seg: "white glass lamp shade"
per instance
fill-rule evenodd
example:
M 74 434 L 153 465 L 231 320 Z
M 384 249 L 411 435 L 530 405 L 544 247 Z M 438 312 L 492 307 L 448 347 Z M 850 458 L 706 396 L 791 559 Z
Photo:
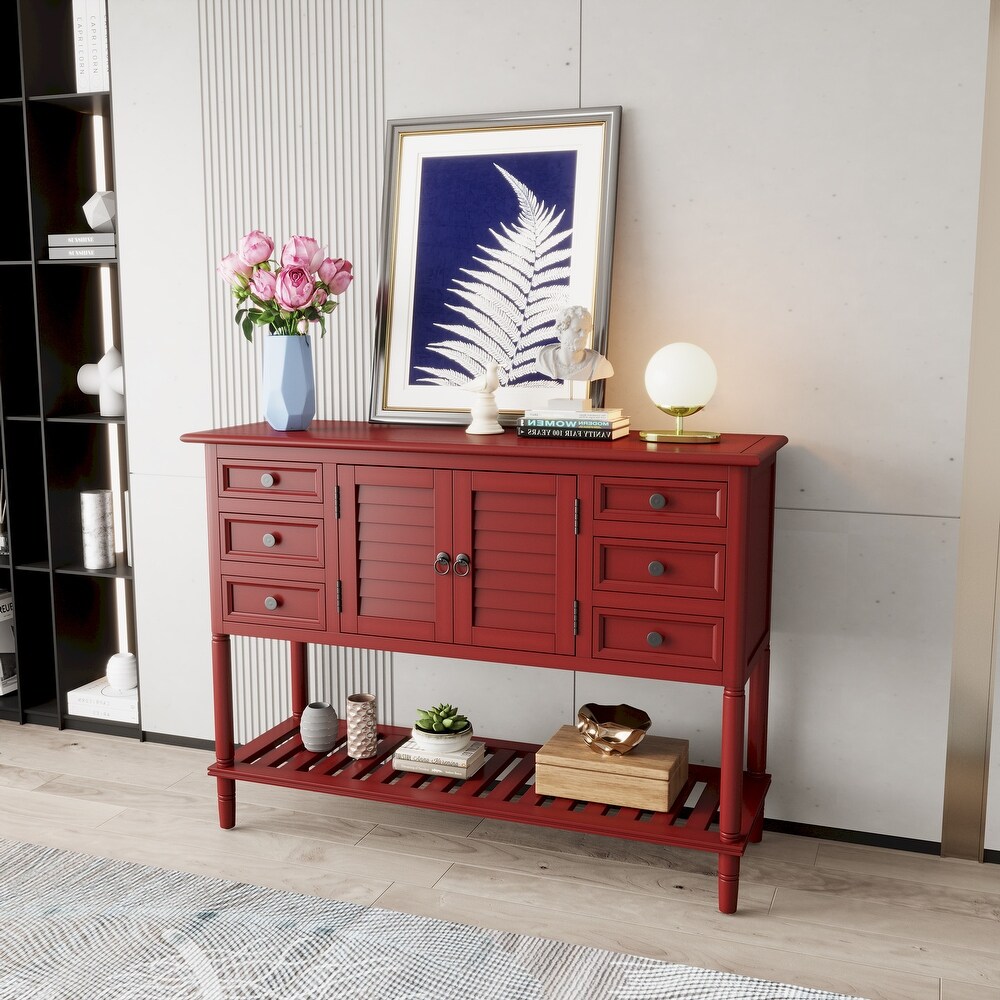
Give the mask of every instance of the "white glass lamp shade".
M 642 431 L 639 436 L 650 442 L 667 441 L 678 443 L 697 443 L 719 440 L 720 434 L 713 431 L 684 431 L 682 419 L 700 411 L 713 396 L 717 385 L 717 370 L 711 357 L 704 349 L 692 343 L 676 342 L 661 348 L 650 359 L 645 370 L 645 387 L 650 398 L 661 411 L 676 418 L 676 429 L 669 431 Z

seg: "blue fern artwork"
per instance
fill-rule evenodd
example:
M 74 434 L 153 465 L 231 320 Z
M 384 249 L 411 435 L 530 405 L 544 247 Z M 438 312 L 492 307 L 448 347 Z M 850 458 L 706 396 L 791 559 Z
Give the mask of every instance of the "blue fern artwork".
M 464 386 L 496 362 L 501 385 L 551 384 L 551 379 L 534 368 L 539 348 L 558 339 L 553 326 L 557 311 L 566 305 L 572 250 L 572 212 L 576 167 L 575 150 L 483 156 L 450 156 L 425 159 L 422 167 L 409 376 L 410 385 Z

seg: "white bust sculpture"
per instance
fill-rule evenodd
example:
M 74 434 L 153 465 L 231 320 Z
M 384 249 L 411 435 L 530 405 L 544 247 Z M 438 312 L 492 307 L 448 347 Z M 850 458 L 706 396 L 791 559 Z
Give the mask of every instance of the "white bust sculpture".
M 601 353 L 584 346 L 593 328 L 593 321 L 590 313 L 584 306 L 571 306 L 563 309 L 557 316 L 555 326 L 559 336 L 559 343 L 540 348 L 537 362 L 538 370 L 558 380 L 587 381 L 607 378 L 615 374 L 612 365 Z

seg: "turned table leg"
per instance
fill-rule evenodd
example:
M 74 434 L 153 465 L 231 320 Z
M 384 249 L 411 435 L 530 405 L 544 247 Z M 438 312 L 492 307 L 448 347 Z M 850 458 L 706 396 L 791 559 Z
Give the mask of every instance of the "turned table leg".
M 749 682 L 747 756 L 747 769 L 750 774 L 762 776 L 766 773 L 769 684 L 769 650 L 764 650 L 756 667 L 751 674 Z M 763 809 L 750 830 L 750 841 L 756 843 L 761 841 L 763 832 Z
M 746 695 L 743 688 L 726 687 L 723 694 L 722 719 L 722 740 L 720 770 L 720 795 L 719 818 L 720 838 L 723 843 L 738 843 L 741 837 Z M 731 854 L 720 854 L 718 869 L 719 910 L 730 914 L 736 911 L 738 898 L 740 856 Z
M 215 745 L 217 766 L 232 768 L 234 761 L 234 740 L 230 643 L 228 635 L 212 634 L 212 649 Z M 219 821 L 222 828 L 229 829 L 235 826 L 236 812 L 235 779 L 217 777 L 217 788 Z
M 302 713 L 308 702 L 308 681 L 306 661 L 306 644 L 298 641 L 290 641 L 290 650 L 291 695 L 292 713 L 297 720 L 301 718 Z

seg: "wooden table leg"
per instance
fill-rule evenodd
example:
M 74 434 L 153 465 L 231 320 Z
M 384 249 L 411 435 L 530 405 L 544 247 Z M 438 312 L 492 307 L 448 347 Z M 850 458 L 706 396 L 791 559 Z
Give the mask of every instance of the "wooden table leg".
M 723 694 L 722 717 L 722 740 L 720 770 L 720 795 L 719 818 L 720 838 L 723 843 L 738 843 L 741 838 L 746 697 L 743 688 L 726 687 Z M 718 881 L 719 908 L 722 912 L 731 913 L 736 911 L 738 896 L 740 860 L 739 855 L 719 854 Z
M 212 647 L 215 747 L 217 766 L 232 768 L 234 761 L 234 739 L 230 642 L 228 635 L 212 634 Z M 218 810 L 220 826 L 225 829 L 234 828 L 236 821 L 235 779 L 217 777 Z
M 291 695 L 292 713 L 296 719 L 300 719 L 303 711 L 308 703 L 308 682 L 306 652 L 306 644 L 298 641 L 290 641 L 290 650 Z
M 762 776 L 766 773 L 767 761 L 767 741 L 769 682 L 769 649 L 764 649 L 760 655 L 758 664 L 751 674 L 749 682 L 747 754 L 747 769 L 751 774 Z M 757 843 L 762 839 L 763 827 L 763 810 L 760 816 L 755 822 L 750 833 L 750 842 Z

